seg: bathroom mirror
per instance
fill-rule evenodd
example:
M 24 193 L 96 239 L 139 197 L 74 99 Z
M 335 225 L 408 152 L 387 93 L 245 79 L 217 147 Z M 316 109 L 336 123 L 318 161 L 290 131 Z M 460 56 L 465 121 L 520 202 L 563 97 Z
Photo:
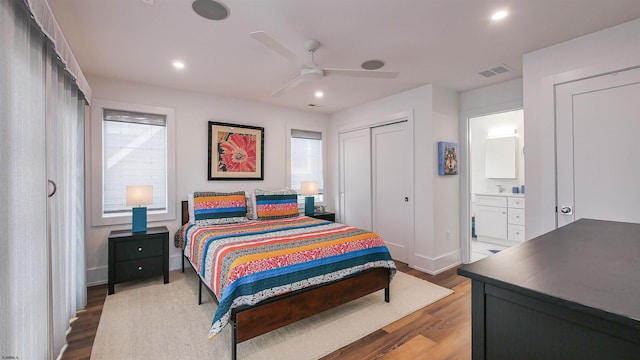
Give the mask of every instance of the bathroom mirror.
M 485 146 L 485 176 L 489 178 L 513 179 L 517 178 L 517 136 L 508 136 L 510 137 L 490 138 L 486 139 Z

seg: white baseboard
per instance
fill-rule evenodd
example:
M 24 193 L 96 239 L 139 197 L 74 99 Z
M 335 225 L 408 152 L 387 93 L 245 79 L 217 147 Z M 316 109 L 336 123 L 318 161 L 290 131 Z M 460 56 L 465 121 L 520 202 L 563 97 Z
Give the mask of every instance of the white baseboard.
M 86 273 L 86 277 L 87 287 L 105 284 L 109 283 L 108 282 L 108 266 L 102 266 L 98 267 L 87 269 Z M 182 255 L 177 254 L 169 256 L 169 269 L 170 271 L 182 269 Z M 185 263 L 185 267 L 189 266 Z
M 109 283 L 108 282 L 108 266 L 101 266 L 87 269 L 86 274 L 86 279 L 87 287 L 105 284 Z
M 461 252 L 459 249 L 452 252 L 433 258 L 428 257 L 418 254 L 414 255 L 415 263 L 413 264 L 409 264 L 409 266 L 416 269 L 431 275 L 435 275 L 450 269 L 461 264 Z

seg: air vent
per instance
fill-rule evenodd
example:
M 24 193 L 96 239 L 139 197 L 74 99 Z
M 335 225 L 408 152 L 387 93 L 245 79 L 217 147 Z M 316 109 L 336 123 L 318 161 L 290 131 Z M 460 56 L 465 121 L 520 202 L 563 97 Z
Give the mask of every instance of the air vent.
M 478 74 L 483 76 L 487 78 L 490 77 L 512 71 L 512 69 L 507 66 L 503 64 L 500 65 L 480 72 Z

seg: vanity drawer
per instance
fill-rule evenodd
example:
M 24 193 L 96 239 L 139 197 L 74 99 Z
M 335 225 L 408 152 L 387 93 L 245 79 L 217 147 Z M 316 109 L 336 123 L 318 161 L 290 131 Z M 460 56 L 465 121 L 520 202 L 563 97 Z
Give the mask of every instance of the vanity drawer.
M 496 196 L 480 195 L 476 195 L 476 205 L 485 206 L 503 207 L 507 207 L 507 197 L 503 196 Z
M 513 241 L 524 242 L 525 237 L 524 236 L 524 231 L 525 227 L 521 225 L 517 225 L 509 224 L 508 227 L 508 240 Z
M 525 218 L 524 209 L 517 209 L 509 208 L 508 211 L 508 223 L 511 224 L 521 225 L 525 225 Z
M 508 207 L 513 208 L 519 208 L 524 209 L 525 207 L 525 198 L 523 197 L 509 197 L 508 200 Z

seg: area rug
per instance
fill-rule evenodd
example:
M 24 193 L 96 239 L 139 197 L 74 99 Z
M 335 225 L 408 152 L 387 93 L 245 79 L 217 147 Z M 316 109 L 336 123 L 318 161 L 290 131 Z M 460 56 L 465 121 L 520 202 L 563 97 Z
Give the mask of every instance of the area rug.
M 208 293 L 203 291 L 203 305 L 197 306 L 198 279 L 194 272 L 190 268 L 183 273 L 170 272 L 170 284 L 162 284 L 162 279 L 116 285 L 116 293 L 107 296 L 94 342 L 91 359 L 231 359 L 231 327 L 227 326 L 218 337 L 208 341 L 207 336 L 216 305 Z M 453 293 L 453 291 L 403 273 L 398 272 L 391 284 L 391 302 L 385 304 L 383 290 L 239 344 L 238 349 L 238 359 L 246 360 L 285 359 L 317 359 L 355 341 L 360 338 Z

